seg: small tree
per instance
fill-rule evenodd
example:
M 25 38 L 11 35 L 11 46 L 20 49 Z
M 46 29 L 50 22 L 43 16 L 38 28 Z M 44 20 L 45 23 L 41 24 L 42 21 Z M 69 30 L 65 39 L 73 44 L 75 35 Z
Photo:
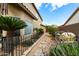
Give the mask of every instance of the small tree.
M 12 44 L 13 45 L 12 41 L 13 43 L 13 38 L 12 38 L 13 36 L 13 32 L 17 30 L 21 29 L 27 26 L 25 22 L 21 20 L 20 19 L 20 18 L 8 16 L 0 16 L 0 29 L 3 30 L 7 31 L 8 32 L 7 37 L 11 38 L 9 42 L 11 42 Z M 11 51 L 11 55 L 13 55 L 13 51 Z M 11 47 L 11 49 L 12 49 L 12 48 Z M 12 47 L 13 47 L 13 46 L 12 46 Z
M 55 36 L 55 32 L 59 31 L 58 30 L 58 27 L 55 25 L 47 25 L 46 27 L 46 31 L 53 36 Z

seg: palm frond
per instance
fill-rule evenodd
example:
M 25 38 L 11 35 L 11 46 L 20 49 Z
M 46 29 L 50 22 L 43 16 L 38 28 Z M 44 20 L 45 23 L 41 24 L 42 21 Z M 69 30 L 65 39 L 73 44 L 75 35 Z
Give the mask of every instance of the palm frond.
M 0 16 L 0 29 L 2 29 L 8 31 L 12 31 L 16 30 L 21 29 L 27 26 L 25 22 L 21 20 L 19 20 L 21 19 L 17 17 L 5 16 Z

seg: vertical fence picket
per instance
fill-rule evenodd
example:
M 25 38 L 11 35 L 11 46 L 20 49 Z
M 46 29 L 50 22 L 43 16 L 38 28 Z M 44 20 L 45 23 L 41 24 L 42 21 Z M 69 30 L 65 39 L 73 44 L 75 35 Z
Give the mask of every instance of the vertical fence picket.
M 2 50 L 1 48 L 2 52 L 2 57 L 4 52 L 3 43 L 3 36 L 2 39 Z
M 22 37 L 20 35 L 20 39 L 21 49 L 21 56 L 22 54 Z
M 5 56 L 11 56 L 12 51 L 13 52 L 13 56 L 20 56 L 25 52 L 27 48 L 25 44 L 27 43 L 25 42 L 28 37 L 29 36 L 15 36 L 11 38 L 9 37 L 2 37 L 2 49 L 1 47 L 2 55 Z M 12 40 L 13 38 L 13 42 Z

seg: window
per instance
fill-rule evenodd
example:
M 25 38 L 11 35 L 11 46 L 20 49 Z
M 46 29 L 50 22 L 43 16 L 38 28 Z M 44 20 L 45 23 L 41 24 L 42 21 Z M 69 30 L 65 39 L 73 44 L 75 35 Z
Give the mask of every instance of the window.
M 25 35 L 32 34 L 33 28 L 33 24 L 30 22 L 26 21 L 27 27 L 25 29 Z

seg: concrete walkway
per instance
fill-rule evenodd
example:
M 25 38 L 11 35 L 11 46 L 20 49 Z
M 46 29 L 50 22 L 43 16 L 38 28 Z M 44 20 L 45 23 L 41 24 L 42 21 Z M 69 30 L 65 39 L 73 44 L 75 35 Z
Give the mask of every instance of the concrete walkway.
M 47 52 L 48 54 L 48 51 L 51 45 L 55 43 L 53 42 L 55 41 L 51 40 L 52 38 L 48 33 L 44 33 L 41 38 L 40 38 L 38 42 L 27 55 L 28 56 L 44 56 Z

